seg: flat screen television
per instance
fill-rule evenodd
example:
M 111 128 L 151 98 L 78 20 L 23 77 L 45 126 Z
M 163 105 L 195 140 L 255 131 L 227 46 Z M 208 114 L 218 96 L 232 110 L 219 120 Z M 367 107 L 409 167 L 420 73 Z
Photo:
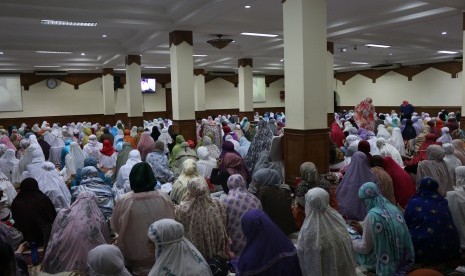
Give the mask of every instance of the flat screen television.
M 155 93 L 156 91 L 156 79 L 152 78 L 141 78 L 141 89 L 142 93 Z

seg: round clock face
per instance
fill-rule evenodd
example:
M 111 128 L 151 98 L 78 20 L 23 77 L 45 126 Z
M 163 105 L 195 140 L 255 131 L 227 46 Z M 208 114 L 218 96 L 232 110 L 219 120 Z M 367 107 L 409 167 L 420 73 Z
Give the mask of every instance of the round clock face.
M 55 79 L 50 78 L 52 79 L 47 79 L 46 84 L 48 88 L 53 89 L 57 87 L 57 80 Z

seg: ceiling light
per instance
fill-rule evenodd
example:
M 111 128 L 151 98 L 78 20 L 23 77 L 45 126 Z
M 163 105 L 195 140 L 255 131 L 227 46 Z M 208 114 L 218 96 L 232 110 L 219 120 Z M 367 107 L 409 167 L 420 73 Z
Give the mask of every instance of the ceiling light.
M 105 38 L 108 36 L 105 34 L 103 34 L 102 37 Z
M 58 68 L 62 66 L 54 65 L 39 65 L 37 66 L 33 66 L 36 68 Z
M 358 65 L 367 65 L 370 63 L 364 62 L 350 62 L 351 64 Z
M 283 62 L 284 60 L 285 59 L 281 59 L 280 62 Z
M 70 54 L 73 52 L 63 51 L 46 51 L 42 50 L 40 51 L 36 51 L 36 53 L 43 54 Z
M 365 44 L 366 47 L 372 47 L 385 48 L 389 48 L 392 47 L 388 45 L 372 44 Z
M 198 55 L 193 55 L 193 57 L 206 57 L 209 55 L 196 54 Z
M 0 50 L 0 55 L 3 55 L 5 53 L 1 51 Z
M 164 66 L 144 66 L 144 68 L 149 69 L 164 69 L 168 67 Z
M 85 56 L 85 55 L 84 51 L 82 54 L 81 52 L 81 56 Z
M 93 27 L 97 26 L 97 23 L 95 22 L 75 22 L 69 21 L 51 20 L 41 20 L 41 24 L 46 25 L 68 26 L 83 27 Z
M 442 50 L 444 51 L 438 51 L 438 53 L 445 54 L 456 54 L 459 52 L 451 51 L 446 51 Z
M 252 7 L 250 5 L 246 5 L 245 7 L 246 9 L 250 9 Z
M 347 51 L 347 49 L 345 48 L 339 48 L 339 51 L 342 53 Z
M 391 56 L 394 54 L 390 53 L 388 54 Z
M 266 37 L 276 37 L 279 35 L 271 34 L 258 33 L 242 32 L 241 35 L 249 36 Z
M 227 46 L 233 41 L 232 39 L 228 39 L 222 38 L 224 36 L 220 34 L 217 34 L 218 38 L 209 40 L 206 42 L 208 43 L 214 47 L 220 49 L 221 49 Z
M 448 33 L 445 31 L 440 34 L 445 35 Z

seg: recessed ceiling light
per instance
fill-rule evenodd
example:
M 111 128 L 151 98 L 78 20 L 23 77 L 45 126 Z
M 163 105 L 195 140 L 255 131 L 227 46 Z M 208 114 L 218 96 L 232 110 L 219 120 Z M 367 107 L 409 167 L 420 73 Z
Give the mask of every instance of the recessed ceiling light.
M 372 44 L 365 44 L 366 47 L 372 47 L 385 48 L 389 48 L 392 47 L 388 45 Z
M 445 35 L 448 33 L 445 31 L 440 34 Z
M 250 9 L 252 7 L 249 5 L 243 6 L 247 9 Z
M 242 32 L 241 35 L 249 36 L 266 37 L 276 37 L 279 35 L 271 34 L 258 33 Z
M 97 23 L 95 22 L 76 22 L 70 21 L 52 20 L 41 20 L 41 24 L 46 25 L 68 26 L 83 27 L 93 27 L 97 26 Z
M 108 36 L 105 34 L 103 34 L 102 37 L 105 38 Z
M 280 62 L 283 62 L 284 60 L 285 59 L 281 59 Z
M 1 51 L 0 50 L 0 55 L 3 55 L 5 53 Z
M 451 51 L 447 51 L 441 50 L 443 51 L 438 51 L 438 53 L 445 54 L 456 54 L 459 52 Z
M 85 56 L 85 53 L 83 52 L 82 51 L 81 56 Z
M 164 69 L 168 67 L 164 66 L 144 66 L 144 68 L 149 69 Z
M 193 57 L 207 57 L 208 55 L 197 54 L 196 56 L 194 53 Z
M 58 68 L 62 66 L 54 65 L 38 65 L 33 67 L 38 68 Z
M 70 54 L 73 52 L 65 51 L 46 51 L 42 50 L 40 51 L 36 51 L 36 53 L 43 54 Z
M 364 62 L 350 62 L 351 64 L 358 65 L 367 65 L 370 63 Z
M 388 54 L 391 56 L 394 54 L 390 53 Z

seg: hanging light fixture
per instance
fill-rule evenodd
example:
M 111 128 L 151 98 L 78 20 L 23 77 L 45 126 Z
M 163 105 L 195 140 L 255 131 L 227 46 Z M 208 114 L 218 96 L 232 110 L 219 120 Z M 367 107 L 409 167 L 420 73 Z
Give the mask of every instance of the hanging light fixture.
M 221 49 L 229 45 L 233 40 L 233 39 L 222 38 L 223 36 L 222 34 L 218 34 L 217 37 L 219 38 L 208 40 L 207 43 L 208 43 L 214 47 L 220 49 Z

